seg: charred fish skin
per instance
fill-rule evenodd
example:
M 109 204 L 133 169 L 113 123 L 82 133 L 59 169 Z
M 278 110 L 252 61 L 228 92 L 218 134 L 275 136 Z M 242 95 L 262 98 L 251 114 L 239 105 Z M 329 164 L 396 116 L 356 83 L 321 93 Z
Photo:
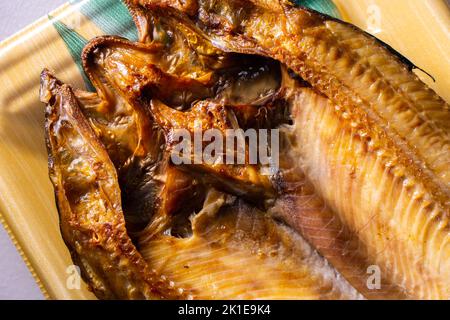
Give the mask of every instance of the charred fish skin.
M 350 229 L 359 234 L 372 250 L 369 255 L 376 265 L 384 265 L 384 272 L 392 275 L 392 282 L 402 285 L 411 298 L 445 299 L 449 298 L 449 199 L 450 145 L 449 134 L 450 106 L 418 79 L 411 71 L 411 66 L 378 41 L 356 28 L 303 8 L 296 8 L 286 1 L 233 0 L 220 2 L 203 0 L 198 2 L 197 13 L 187 12 L 189 19 L 211 38 L 212 43 L 226 51 L 265 55 L 280 61 L 307 81 L 314 89 L 328 98 L 331 102 L 327 109 L 332 109 L 340 120 L 333 123 L 340 128 L 326 139 L 322 136 L 331 129 L 318 125 L 319 116 L 312 111 L 311 117 L 317 117 L 296 133 L 297 137 L 308 136 L 304 141 L 307 147 L 317 141 L 316 149 L 310 148 L 299 149 L 306 173 L 313 183 L 318 193 Z M 148 7 L 167 6 L 156 1 L 137 1 Z M 384 197 L 389 200 L 386 207 L 377 202 Z M 389 194 L 382 194 L 381 185 L 393 191 Z M 343 194 L 351 194 L 354 201 L 348 202 Z M 323 134 L 318 138 L 319 131 L 309 131 L 313 126 Z M 368 176 L 378 184 L 368 183 Z M 335 142 L 336 134 L 342 138 Z M 380 235 L 385 238 L 378 242 Z
M 98 297 L 105 299 L 139 299 L 182 298 L 186 296 L 151 271 L 128 237 L 124 219 L 121 211 L 120 190 L 118 186 L 116 171 L 103 146 L 95 135 L 79 108 L 74 95 L 70 87 L 59 82 L 45 69 L 41 75 L 41 87 L 40 92 L 41 100 L 47 105 L 45 117 L 46 138 L 49 156 L 49 167 L 50 177 L 55 189 L 55 194 L 60 220 L 61 232 L 74 260 L 81 268 L 83 277 L 87 280 L 91 288 Z

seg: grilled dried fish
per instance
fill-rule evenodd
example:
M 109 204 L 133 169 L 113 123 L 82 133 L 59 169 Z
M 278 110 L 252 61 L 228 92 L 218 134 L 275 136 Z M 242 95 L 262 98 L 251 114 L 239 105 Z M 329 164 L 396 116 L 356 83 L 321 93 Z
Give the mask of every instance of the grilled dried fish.
M 98 90 L 97 94 L 66 91 L 67 86 L 43 74 L 42 86 L 48 109 L 62 111 L 48 122 L 61 123 L 64 112 L 81 108 L 118 169 L 127 229 L 133 236 L 146 262 L 131 271 L 155 269 L 154 273 L 145 271 L 145 282 L 133 294 L 125 293 L 126 279 L 120 279 L 105 290 L 96 289 L 99 297 L 155 297 L 146 290 L 153 285 L 161 297 L 174 298 L 171 286 L 187 288 L 191 298 L 344 298 L 446 299 L 450 296 L 449 157 L 449 106 L 414 75 L 412 64 L 388 46 L 353 26 L 304 8 L 298 8 L 286 1 L 248 0 L 209 1 L 131 0 L 126 2 L 138 28 L 141 44 L 115 37 L 101 37 L 93 40 L 85 49 L 83 59 L 86 71 Z M 201 118 L 203 129 L 252 128 L 279 128 L 282 134 L 280 172 L 269 179 L 252 166 L 216 166 L 178 167 L 169 162 L 173 130 L 182 128 L 192 131 Z M 92 134 L 86 140 L 82 115 L 71 118 L 72 132 L 85 138 L 78 147 L 88 151 Z M 381 288 L 367 286 L 367 270 L 372 267 L 380 269 Z M 276 196 L 270 208 L 258 209 L 242 199 L 252 200 L 255 196 L 263 200 Z M 94 250 L 87 246 L 76 257 L 86 255 L 85 264 L 98 266 Z M 56 175 L 51 162 L 51 170 L 57 193 L 66 176 Z M 87 276 L 95 289 L 104 285 L 106 277 Z M 102 171 L 113 185 L 116 174 L 112 165 Z M 115 197 L 115 219 L 121 219 L 120 203 Z M 63 97 L 70 102 L 55 108 L 56 97 Z M 148 226 L 136 234 L 132 221 Z M 170 278 L 173 283 L 158 283 L 159 275 Z M 60 207 L 62 226 L 70 221 Z M 63 231 L 63 235 L 71 249 L 74 241 Z M 57 203 L 65 205 L 72 200 L 59 197 Z M 59 150 L 48 148 L 53 160 Z M 235 196 L 211 190 L 212 186 Z M 107 250 L 116 251 L 116 241 Z M 256 268 L 239 268 L 243 263 Z M 123 128 L 115 121 L 123 118 Z M 102 261 L 113 263 L 108 255 Z
M 291 101 L 297 148 L 293 149 L 292 161 L 298 161 L 319 195 L 348 229 L 356 235 L 365 246 L 367 259 L 380 267 L 389 280 L 403 289 L 405 295 L 414 298 L 448 298 L 450 292 L 449 201 L 450 144 L 449 135 L 450 107 L 411 72 L 412 67 L 380 42 L 354 27 L 304 8 L 296 8 L 286 1 L 201 1 L 197 2 L 198 10 L 187 10 L 190 20 L 208 36 L 213 44 L 226 51 L 268 56 L 280 61 L 308 82 L 312 88 L 327 98 L 329 103 L 308 94 L 293 94 Z M 164 6 L 156 1 L 139 1 L 149 8 Z M 186 17 L 173 10 L 171 15 L 186 23 Z M 316 104 L 328 105 L 324 109 Z
M 189 76 L 187 71 L 195 72 L 189 68 L 183 73 L 183 77 L 172 75 L 168 72 L 180 72 L 179 68 L 187 68 L 184 60 L 176 62 L 181 66 L 176 67 L 172 64 L 167 68 L 167 61 L 162 58 L 160 44 L 153 40 L 150 44 L 134 44 L 122 39 L 114 37 L 99 37 L 90 42 L 84 50 L 83 59 L 85 68 L 92 81 L 105 101 L 111 101 L 110 105 L 115 105 L 121 99 L 125 100 L 135 113 L 134 118 L 143 119 L 142 110 L 150 109 L 151 99 L 158 99 L 168 103 L 172 108 L 184 109 L 196 100 L 211 97 L 218 101 L 230 103 L 251 103 L 256 106 L 263 103 L 270 97 L 274 96 L 280 84 L 279 79 L 279 73 L 273 61 L 254 59 L 251 64 L 246 59 L 229 57 L 225 58 L 227 69 L 214 70 L 205 65 L 194 70 L 203 70 L 216 80 L 212 85 L 205 85 Z M 232 178 L 238 174 L 228 175 L 222 174 L 223 178 L 211 180 L 219 184 L 227 183 L 231 189 L 242 195 L 246 195 L 254 181 L 250 181 L 252 177 L 258 178 L 259 174 L 245 175 L 239 179 L 244 182 L 235 187 Z M 155 143 L 158 128 L 145 137 L 145 132 L 150 131 L 148 121 L 144 125 L 140 125 L 140 142 L 151 141 L 142 154 L 148 153 L 153 154 L 152 159 L 157 159 L 162 142 Z M 241 99 L 242 91 L 254 92 L 255 95 Z M 178 38 L 172 34 L 174 40 L 170 41 L 170 51 L 180 47 L 172 44 Z M 244 63 L 243 70 L 239 68 L 239 76 L 235 77 L 236 65 Z M 131 189 L 130 195 L 136 194 L 135 189 L 125 186 L 124 190 Z M 219 170 L 223 173 L 231 166 L 224 166 Z M 264 190 L 270 190 L 270 184 L 266 181 Z M 196 65 L 197 58 L 192 58 L 194 62 L 190 62 L 189 66 Z M 153 176 L 161 176 L 162 169 Z M 221 50 L 215 49 L 215 55 L 219 54 Z M 154 118 L 155 114 L 149 114 L 150 118 Z M 188 34 L 192 37 L 194 33 L 192 31 Z M 253 113 L 259 112 L 257 107 Z M 148 188 L 156 188 L 152 184 Z M 153 166 L 155 162 L 148 161 Z M 144 166 L 140 171 L 146 171 Z M 261 180 L 268 180 L 262 176 Z M 111 98 L 113 94 L 118 97 Z M 159 27 L 158 31 L 164 30 Z M 142 174 L 140 179 L 144 178 Z
M 42 74 L 41 100 L 47 103 L 46 114 L 46 137 L 49 156 L 50 177 L 55 189 L 55 194 L 60 216 L 61 232 L 74 260 L 83 271 L 83 275 L 96 295 L 100 298 L 140 299 L 179 298 L 185 297 L 149 269 L 147 265 L 128 237 L 121 209 L 120 190 L 118 186 L 116 171 L 107 154 L 78 107 L 76 99 L 70 87 L 55 83 L 45 69 Z
M 152 96 L 162 99 L 166 97 L 173 97 L 172 102 L 181 97 L 185 97 L 184 90 L 188 86 L 192 89 L 188 92 L 193 97 L 205 95 L 208 89 L 194 80 L 176 78 L 161 71 L 153 62 L 158 61 L 155 56 L 159 54 L 158 46 L 133 44 L 124 39 L 113 37 L 99 37 L 90 42 L 83 52 L 85 70 L 96 87 L 104 105 L 109 106 L 100 111 L 104 116 L 119 121 L 109 121 L 109 133 L 112 138 L 114 145 L 127 146 L 121 139 L 134 142 L 127 150 L 126 156 L 119 166 L 119 180 L 122 191 L 123 208 L 128 226 L 131 230 L 137 231 L 144 228 L 149 222 L 152 215 L 159 215 L 165 220 L 169 219 L 170 213 L 165 211 L 167 207 L 160 202 L 171 202 L 171 199 L 161 200 L 170 197 L 165 194 L 164 181 L 167 182 L 166 168 L 167 164 L 161 152 L 164 142 L 164 138 L 160 130 L 154 126 L 152 119 L 147 115 L 143 97 Z M 124 134 L 116 131 L 121 129 L 123 123 L 131 129 L 128 137 Z M 104 143 L 112 159 L 114 159 L 114 149 Z M 98 123 L 98 117 L 94 114 L 90 113 L 91 122 Z M 173 88 L 170 96 L 162 88 Z M 160 223 L 162 229 L 164 224 Z
M 200 173 L 198 177 L 207 183 L 211 183 L 219 188 L 237 195 L 250 199 L 267 199 L 274 196 L 275 191 L 269 177 L 261 174 L 259 166 L 249 164 L 248 157 L 248 146 L 245 146 L 246 157 L 243 164 L 232 165 L 226 164 L 225 153 L 216 155 L 206 163 L 205 160 L 196 161 L 193 151 L 188 156 L 189 164 L 183 169 Z M 210 101 L 201 101 L 192 106 L 190 110 L 186 112 L 181 112 L 170 108 L 157 100 L 153 100 L 150 107 L 151 112 L 155 120 L 166 132 L 166 146 L 171 153 L 172 145 L 180 142 L 174 140 L 176 130 L 185 129 L 193 137 L 196 130 L 200 132 L 204 132 L 209 129 L 217 129 L 224 137 L 227 129 L 241 129 L 232 122 L 235 118 L 234 113 L 221 104 L 214 103 Z M 183 154 L 178 156 L 182 158 Z
M 362 297 L 348 283 L 337 275 L 312 249 L 290 230 L 241 203 L 228 207 L 217 221 L 217 212 L 225 202 L 225 196 L 215 191 L 209 193 L 203 210 L 194 217 L 192 226 L 193 234 L 184 239 L 162 234 L 140 238 L 138 253 L 128 237 L 120 207 L 120 192 L 114 167 L 102 146 L 79 109 L 75 96 L 69 87 L 58 82 L 45 70 L 42 76 L 42 100 L 49 104 L 46 115 L 50 162 L 50 172 L 56 191 L 63 236 L 72 253 L 74 261 L 82 267 L 84 275 L 97 296 L 103 298 L 249 298 L 357 299 Z M 219 259 L 223 262 L 216 270 L 214 286 L 204 279 L 203 269 L 211 268 L 210 259 Z M 242 258 L 247 259 L 252 266 L 239 271 L 238 266 L 244 266 Z M 176 271 L 186 269 L 186 263 L 193 272 L 188 275 Z M 139 251 L 143 254 L 148 264 L 143 263 Z M 230 279 L 235 279 L 234 285 L 226 285 Z M 255 290 L 247 291 L 250 284 Z

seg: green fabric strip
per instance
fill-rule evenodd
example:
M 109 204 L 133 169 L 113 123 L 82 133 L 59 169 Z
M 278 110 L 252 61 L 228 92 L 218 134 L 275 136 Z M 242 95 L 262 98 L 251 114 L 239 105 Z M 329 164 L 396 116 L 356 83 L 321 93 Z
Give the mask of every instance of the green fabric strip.
M 76 64 L 82 76 L 85 83 L 86 89 L 90 91 L 95 91 L 94 87 L 86 75 L 83 69 L 81 57 L 82 51 L 84 47 L 87 43 L 87 40 L 75 31 L 65 25 L 65 24 L 49 15 L 48 17 L 64 42 L 73 60 Z
M 310 8 L 317 11 L 331 16 L 337 18 L 341 18 L 339 11 L 336 6 L 333 2 L 332 0 L 293 0 L 294 3 L 298 5 Z
M 138 34 L 131 16 L 126 7 L 120 0 L 92 0 L 88 1 L 76 0 L 70 0 L 71 5 L 80 3 L 80 12 L 84 15 L 98 26 L 105 34 L 112 35 L 118 35 L 126 38 L 132 41 L 138 41 Z

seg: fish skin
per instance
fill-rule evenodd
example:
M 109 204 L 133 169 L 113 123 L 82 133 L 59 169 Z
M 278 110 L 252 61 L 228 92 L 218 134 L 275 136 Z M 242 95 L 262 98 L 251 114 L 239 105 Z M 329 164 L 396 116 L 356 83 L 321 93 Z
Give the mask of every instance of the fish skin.
M 107 102 L 96 93 L 77 89 L 73 90 L 75 98 L 83 114 L 87 119 L 91 127 L 104 145 L 117 170 L 120 171 L 130 157 L 138 149 L 139 143 L 138 131 L 136 123 L 137 119 L 133 116 L 134 113 L 130 106 L 126 104 L 122 99 L 118 104 L 112 108 L 107 107 Z M 49 88 L 62 86 L 64 83 L 58 79 L 50 72 L 46 72 L 45 77 L 46 82 L 45 86 Z M 119 117 L 122 117 L 121 125 L 116 124 Z M 143 118 L 142 121 L 147 121 Z
M 220 164 L 215 162 L 214 164 L 205 163 L 195 164 L 194 155 L 190 155 L 191 164 L 179 167 L 190 172 L 198 172 L 198 178 L 207 184 L 211 184 L 218 188 L 243 197 L 247 199 L 259 200 L 263 199 L 267 199 L 275 197 L 275 190 L 269 177 L 260 174 L 260 168 L 256 165 L 252 165 L 248 163 L 248 145 L 245 149 L 247 158 L 244 164 L 236 164 L 230 165 L 225 163 L 226 159 L 222 156 Z M 194 104 L 189 111 L 182 112 L 169 107 L 157 100 L 153 100 L 150 105 L 151 114 L 160 127 L 165 131 L 167 152 L 171 153 L 173 145 L 180 141 L 173 141 L 174 131 L 181 129 L 186 129 L 193 137 L 195 130 L 200 129 L 202 133 L 209 129 L 215 129 L 220 131 L 224 137 L 226 129 L 235 129 L 230 119 L 234 112 L 222 104 L 209 101 L 200 101 Z M 202 128 L 195 128 L 198 124 L 197 120 Z
M 89 106 L 90 101 L 85 98 L 90 96 L 79 92 L 77 97 L 83 111 L 97 135 L 104 145 L 118 172 L 119 184 L 122 191 L 122 203 L 128 230 L 133 232 L 142 229 L 158 209 L 158 195 L 162 188 L 161 182 L 151 178 L 157 174 L 160 157 L 160 147 L 163 142 L 162 137 L 150 120 L 140 102 L 132 98 L 134 92 L 126 92 L 120 85 L 133 85 L 125 82 L 127 78 L 104 66 L 107 55 L 102 59 L 90 53 L 95 50 L 102 54 L 101 48 L 104 43 L 116 42 L 128 44 L 124 39 L 113 37 L 95 38 L 84 49 L 83 54 L 86 73 L 97 90 L 96 95 L 100 101 L 99 105 Z M 152 52 L 157 49 L 149 47 L 144 49 Z M 152 77 L 149 82 L 150 87 L 152 82 Z
M 319 121 L 322 110 L 307 109 L 315 120 L 305 123 L 300 117 L 296 118 L 296 137 L 304 143 L 304 148 L 299 147 L 295 156 L 300 156 L 301 165 L 319 195 L 353 233 L 357 234 L 369 250 L 368 257 L 386 273 L 394 284 L 402 287 L 410 299 L 448 299 L 450 295 L 449 201 L 450 189 L 450 109 L 448 104 L 421 81 L 411 70 L 411 65 L 379 41 L 355 27 L 304 8 L 296 8 L 286 1 L 240 0 L 219 1 L 202 0 L 197 2 L 198 10 L 187 10 L 187 16 L 180 15 L 178 11 L 170 11 L 171 4 L 166 1 L 141 0 L 137 2 L 149 8 L 164 7 L 172 15 L 184 23 L 189 20 L 204 32 L 214 45 L 226 51 L 268 56 L 283 63 L 310 84 L 312 88 L 330 100 L 326 113 L 334 111 L 336 118 L 327 118 L 328 128 Z M 294 112 L 301 114 L 301 106 L 293 101 Z
M 83 53 L 83 61 L 86 72 L 97 89 L 97 93 L 90 93 L 79 90 L 64 92 L 64 97 L 70 100 L 68 108 L 76 110 L 81 109 L 95 135 L 104 145 L 117 170 L 122 191 L 122 202 L 127 226 L 125 232 L 132 233 L 134 220 L 127 203 L 131 201 L 126 194 L 139 195 L 142 187 L 135 188 L 128 181 L 143 178 L 138 172 L 146 170 L 137 168 L 139 177 L 129 175 L 135 171 L 134 165 L 140 166 L 140 161 L 153 161 L 157 156 L 152 146 L 159 140 L 147 132 L 151 121 L 143 111 L 139 94 L 146 88 L 152 89 L 146 92 L 149 96 L 161 99 L 168 97 L 167 91 L 158 89 L 166 87 L 186 89 L 197 99 L 205 94 L 204 85 L 194 79 L 175 77 L 161 71 L 154 65 L 149 63 L 159 61 L 150 59 L 158 55 L 159 45 L 132 44 L 123 39 L 115 37 L 103 37 L 95 39 L 88 44 Z M 83 252 L 73 253 L 73 260 L 82 267 L 84 276 L 99 298 L 178 298 L 187 296 L 177 293 L 180 288 L 165 285 L 168 283 L 152 283 L 151 287 L 157 294 L 135 292 L 140 288 L 131 288 L 134 292 L 126 293 L 126 280 L 119 277 L 113 287 L 106 287 L 110 280 L 93 273 L 92 265 L 96 261 L 84 261 L 82 256 L 95 258 L 96 252 L 90 247 L 85 247 Z M 157 213 L 151 216 L 152 222 L 158 221 L 158 231 L 162 231 L 170 222 L 161 221 L 159 213 L 169 215 L 180 209 L 181 202 L 176 200 L 182 198 L 185 202 L 198 188 L 191 189 L 196 180 L 171 166 L 167 167 L 167 162 L 163 162 L 160 172 L 164 173 L 164 185 L 157 193 L 162 202 L 154 201 L 156 197 L 149 197 L 157 204 L 150 209 L 143 207 L 138 208 L 141 214 L 148 209 Z M 147 71 L 145 81 L 132 84 L 133 78 L 124 79 L 120 73 L 109 70 L 107 66 L 99 64 L 102 46 L 106 47 L 112 44 L 116 44 L 137 50 L 145 51 L 145 66 Z M 52 90 L 69 87 L 45 70 L 40 86 L 51 95 L 43 102 L 49 102 L 56 93 Z M 116 261 L 108 262 L 106 257 L 99 267 L 107 267 Z M 74 121 L 84 123 L 81 114 Z M 108 249 L 115 250 L 117 243 L 113 242 Z M 128 91 L 129 85 L 136 85 L 133 91 Z M 65 217 L 61 214 L 61 224 L 66 223 Z M 144 230 L 143 235 L 149 236 L 148 230 Z M 151 189 L 159 189 L 155 184 Z M 106 213 L 98 212 L 99 217 Z M 124 227 L 117 227 L 123 231 Z M 139 68 L 141 72 L 146 70 Z M 144 190 L 147 194 L 150 190 Z M 145 282 L 141 286 L 146 287 Z M 145 193 L 144 198 L 149 196 Z
M 186 75 L 179 74 L 175 76 L 173 72 L 182 72 L 183 63 L 178 63 L 181 65 L 168 64 L 163 55 L 165 48 L 158 43 L 135 43 L 116 36 L 100 36 L 90 41 L 83 50 L 82 56 L 84 68 L 90 79 L 95 82 L 97 90 L 103 91 L 107 90 L 102 83 L 104 77 L 112 88 L 122 95 L 124 99 L 134 104 L 138 103 L 142 95 L 147 95 L 151 97 L 157 97 L 161 100 L 173 106 L 188 106 L 192 101 L 212 96 L 211 89 L 205 84 Z M 172 90 L 170 94 L 166 90 L 169 86 Z M 102 97 L 107 100 L 106 92 Z M 187 93 L 191 96 L 186 97 Z
M 229 66 L 229 62 L 230 55 L 223 51 L 214 47 L 202 33 L 195 26 L 189 25 L 179 25 L 176 20 L 169 16 L 152 10 L 147 10 L 131 1 L 123 1 L 128 8 L 137 28 L 139 37 L 139 42 L 146 45 L 159 46 L 161 51 L 154 57 L 160 61 L 156 64 L 165 72 L 176 75 L 183 78 L 189 78 L 194 79 L 206 85 L 214 83 L 212 78 L 214 71 Z M 195 5 L 195 1 L 186 1 L 186 8 L 190 6 Z
M 215 98 L 214 81 L 209 85 L 205 85 L 187 74 L 200 70 L 195 64 L 202 64 L 201 72 L 210 74 L 211 79 L 218 80 L 220 69 L 216 71 L 207 65 L 203 65 L 204 61 L 199 58 L 193 61 L 194 66 L 191 71 L 183 61 L 177 63 L 181 66 L 166 65 L 164 52 L 158 43 L 133 43 L 121 38 L 108 36 L 94 38 L 83 50 L 83 65 L 91 81 L 97 89 L 100 97 L 114 109 L 117 101 L 124 100 L 130 107 L 129 118 L 136 119 L 137 139 L 140 149 L 133 152 L 133 157 L 140 156 L 147 160 L 147 153 L 151 159 L 159 159 L 161 155 L 160 149 L 163 144 L 171 144 L 160 139 L 159 134 L 162 129 L 170 128 L 160 115 L 170 113 L 169 120 L 181 119 L 183 115 L 191 114 L 195 117 L 201 117 L 201 109 L 194 112 L 182 112 L 174 108 L 174 97 L 179 95 L 190 98 L 181 104 L 190 106 L 194 101 L 208 98 L 221 100 L 220 92 Z M 263 176 L 253 167 L 238 168 L 238 166 L 224 165 L 216 168 L 209 166 L 200 166 L 203 172 L 209 172 L 208 176 L 216 179 L 207 179 L 208 183 L 220 188 L 224 186 L 233 193 L 249 198 L 266 199 L 275 195 L 272 185 L 267 176 Z M 230 58 L 224 58 L 222 68 L 237 65 L 241 60 L 234 60 Z M 172 102 L 170 107 L 162 103 L 158 109 L 152 100 L 160 100 Z M 167 72 L 175 70 L 184 70 L 185 76 L 176 76 Z M 164 163 L 160 169 L 156 168 L 155 176 L 160 176 L 168 164 Z M 218 49 L 206 49 L 215 56 L 225 53 Z M 197 31 L 194 27 L 188 34 L 192 36 Z M 124 190 L 129 189 L 126 183 L 120 183 Z M 133 200 L 134 187 L 128 193 Z M 119 178 L 128 175 L 126 171 L 123 175 L 119 173 Z M 126 169 L 134 166 L 128 162 Z M 258 114 L 259 107 L 253 111 Z M 150 200 L 158 201 L 153 196 Z M 156 198 L 164 198 L 161 194 Z M 171 135 L 166 131 L 166 137 Z M 140 171 L 146 171 L 145 166 Z M 174 49 L 168 48 L 169 53 Z M 138 120 L 144 124 L 139 125 Z M 186 126 L 190 121 L 185 121 Z M 145 179 L 145 174 L 140 177 Z M 195 178 L 201 179 L 196 174 Z M 245 87 L 245 82 L 241 85 Z
M 69 248 L 73 259 L 82 270 L 82 276 L 86 279 L 96 296 L 105 299 L 137 299 L 184 298 L 177 289 L 170 286 L 150 269 L 127 235 L 124 218 L 121 209 L 120 190 L 118 186 L 116 171 L 105 150 L 83 115 L 71 88 L 64 84 L 57 83 L 46 69 L 41 73 L 41 84 L 40 95 L 42 102 L 46 103 L 45 124 L 46 139 L 49 156 L 49 167 L 50 177 L 55 189 L 55 196 L 60 217 L 61 232 L 65 242 Z
M 117 113 L 121 116 L 122 110 L 116 111 L 118 104 L 125 105 L 127 118 L 132 126 L 136 146 L 134 151 L 129 147 L 128 159 L 118 175 L 123 194 L 123 203 L 128 225 L 135 230 L 149 221 L 153 221 L 143 230 L 149 236 L 168 227 L 171 222 L 173 212 L 167 212 L 169 208 L 175 209 L 181 206 L 165 206 L 174 202 L 164 185 L 170 177 L 182 174 L 167 175 L 170 159 L 162 154 L 162 146 L 167 143 L 161 133 L 161 124 L 156 121 L 156 110 L 149 110 L 153 99 L 159 99 L 177 104 L 179 96 L 189 98 L 178 105 L 189 105 L 195 100 L 213 96 L 213 89 L 192 78 L 175 76 L 163 71 L 158 67 L 166 67 L 161 56 L 161 47 L 157 44 L 132 43 L 122 38 L 107 36 L 95 38 L 83 49 L 83 61 L 85 70 L 105 104 L 109 105 L 104 112 L 112 117 Z M 241 179 L 251 184 L 233 182 L 232 175 L 224 175 L 232 166 L 224 166 L 216 176 L 223 178 L 208 180 L 215 185 L 228 185 L 230 190 L 249 197 L 253 196 L 251 178 L 260 175 L 253 172 Z M 193 193 L 199 193 L 199 187 L 195 183 L 199 176 L 190 178 L 193 186 L 191 190 L 185 189 L 185 197 L 190 198 Z M 267 177 L 260 177 L 264 184 L 263 188 L 258 188 L 258 195 L 264 191 L 271 192 L 272 188 Z M 166 109 L 181 115 L 183 112 L 167 107 Z M 123 134 L 114 139 L 128 139 Z M 118 145 L 128 145 L 119 141 Z M 185 173 L 185 180 L 189 180 Z M 169 170 L 177 170 L 173 167 Z
M 122 204 L 128 231 L 137 230 L 147 223 L 155 210 L 156 200 L 160 182 L 153 179 L 149 179 L 155 166 L 157 154 L 150 148 L 151 144 L 145 139 L 149 125 L 149 119 L 140 112 L 135 111 L 131 104 L 121 97 L 105 99 L 100 97 L 107 95 L 116 95 L 112 90 L 102 91 L 103 86 L 98 88 L 98 93 L 88 92 L 81 90 L 74 90 L 74 95 L 80 109 L 94 132 L 105 148 L 118 173 L 119 185 L 121 189 Z M 51 74 L 47 72 L 44 87 L 59 87 L 65 84 Z M 155 146 L 159 139 L 154 139 Z M 137 197 L 140 201 L 134 201 Z
M 122 119 L 127 119 L 131 131 L 128 136 L 113 131 L 113 145 L 129 146 L 125 159 L 120 165 L 119 180 L 122 193 L 123 209 L 126 217 L 127 227 L 134 232 L 140 232 L 151 221 L 158 221 L 158 228 L 154 229 L 154 223 L 145 230 L 163 231 L 170 223 L 172 214 L 181 207 L 174 204 L 178 198 L 169 193 L 164 184 L 170 184 L 171 177 L 177 177 L 182 186 L 187 179 L 195 186 L 195 181 L 186 175 L 183 180 L 176 174 L 168 174 L 169 159 L 163 155 L 161 149 L 164 144 L 164 136 L 147 111 L 146 105 L 151 98 L 156 98 L 182 105 L 191 102 L 183 98 L 197 99 L 210 95 L 210 89 L 194 79 L 177 77 L 164 72 L 159 68 L 165 66 L 160 64 L 161 47 L 157 44 L 149 44 L 133 43 L 120 37 L 106 36 L 93 39 L 83 50 L 83 65 L 105 106 L 101 112 L 111 119 L 119 118 L 119 121 L 109 121 L 114 128 L 121 129 L 123 125 Z M 184 189 L 187 199 L 199 189 L 194 187 Z

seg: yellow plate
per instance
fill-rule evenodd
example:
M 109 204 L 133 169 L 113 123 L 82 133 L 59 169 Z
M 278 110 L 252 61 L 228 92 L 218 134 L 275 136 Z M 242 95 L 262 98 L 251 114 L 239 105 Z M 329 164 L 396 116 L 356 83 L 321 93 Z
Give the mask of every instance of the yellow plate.
M 48 178 L 47 167 L 47 156 L 44 143 L 43 106 L 38 100 L 39 74 L 44 67 L 51 69 L 64 81 L 80 88 L 84 88 L 84 81 L 65 43 L 49 18 L 45 17 L 0 44 L 0 147 L 0 211 L 3 223 L 40 287 L 46 297 L 56 299 L 90 299 L 95 298 L 83 284 L 80 289 L 73 289 L 71 260 L 59 232 L 58 218 L 53 195 L 53 190 Z M 345 19 L 378 36 L 436 78 L 436 83 L 419 71 L 418 75 L 444 98 L 450 101 L 450 12 L 444 0 L 334 0 Z M 51 14 L 56 19 L 73 28 L 87 40 L 103 33 L 91 18 L 80 12 L 79 6 L 87 1 L 74 5 L 66 4 Z

